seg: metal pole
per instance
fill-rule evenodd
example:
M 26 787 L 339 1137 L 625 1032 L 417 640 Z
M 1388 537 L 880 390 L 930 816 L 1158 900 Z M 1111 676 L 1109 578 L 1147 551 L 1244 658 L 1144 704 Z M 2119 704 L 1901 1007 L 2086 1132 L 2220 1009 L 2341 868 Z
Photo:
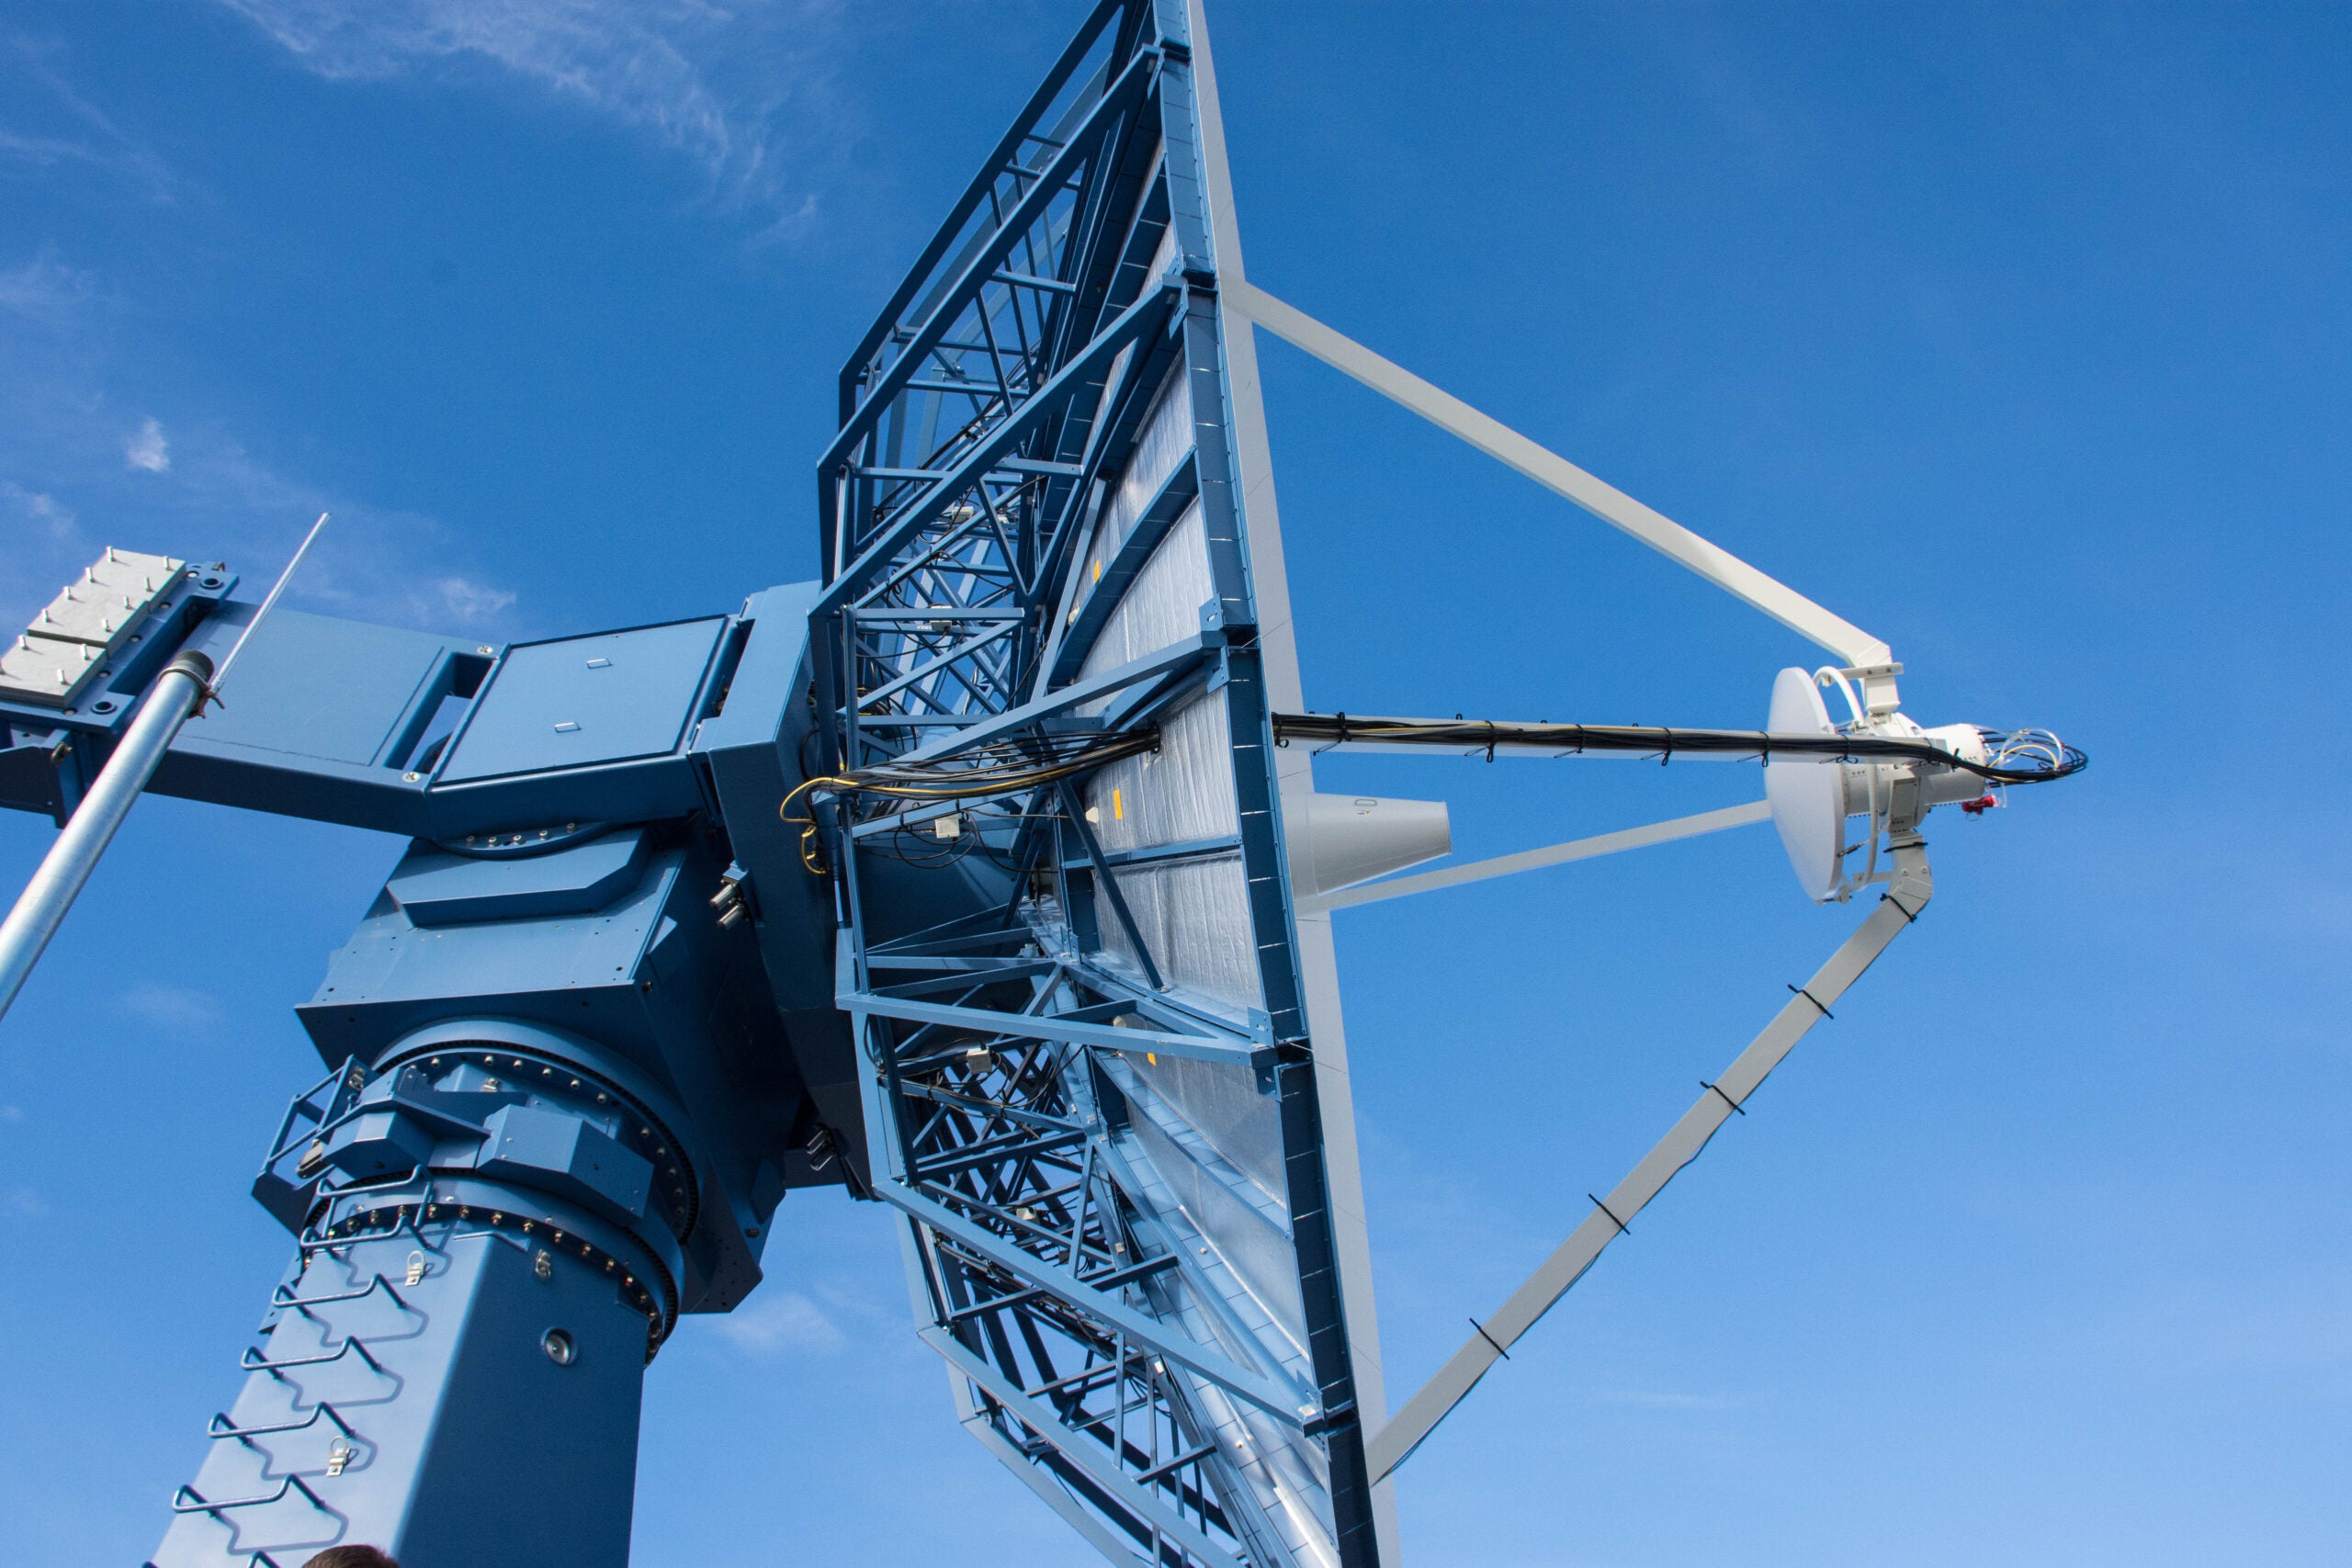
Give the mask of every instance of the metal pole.
M 120 742 L 54 843 L 0 929 L 0 1017 L 4 1017 L 133 805 L 160 763 L 177 732 L 209 689 L 214 669 L 206 655 L 190 650 L 176 657 L 147 694 Z

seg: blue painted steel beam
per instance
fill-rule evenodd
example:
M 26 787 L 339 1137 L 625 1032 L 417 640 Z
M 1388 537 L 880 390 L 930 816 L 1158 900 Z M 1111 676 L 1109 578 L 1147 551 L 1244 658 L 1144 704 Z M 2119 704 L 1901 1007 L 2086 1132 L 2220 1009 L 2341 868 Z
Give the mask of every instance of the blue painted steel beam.
M 862 541 L 854 562 L 829 582 L 811 614 L 822 616 L 864 589 L 876 568 L 891 559 L 935 521 L 935 512 L 977 484 L 982 475 L 1011 455 L 1013 445 L 1045 416 L 1059 412 L 1063 402 L 1091 377 L 1101 372 L 1127 343 L 1159 329 L 1178 292 L 1173 287 L 1158 290 L 1132 305 L 1076 359 L 1062 367 L 1035 393 L 917 499 L 895 512 L 871 542 Z
M 1101 0 L 981 164 L 980 171 L 961 195 L 840 372 L 840 418 L 846 425 L 857 408 L 857 388 L 867 371 L 869 358 L 880 348 L 961 231 L 1025 143 L 1044 139 L 1035 136 L 1036 125 L 1112 22 L 1123 20 L 1134 9 L 1127 0 Z

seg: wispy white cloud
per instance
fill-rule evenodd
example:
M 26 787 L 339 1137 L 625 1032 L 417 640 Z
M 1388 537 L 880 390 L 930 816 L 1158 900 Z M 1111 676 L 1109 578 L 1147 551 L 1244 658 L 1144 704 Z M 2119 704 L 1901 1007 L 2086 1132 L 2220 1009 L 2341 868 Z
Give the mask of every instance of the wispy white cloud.
M 717 1332 L 741 1351 L 759 1357 L 788 1349 L 831 1351 L 842 1349 L 849 1341 L 818 1304 L 804 1294 L 793 1292 L 762 1292 L 714 1322 Z
M 87 161 L 94 152 L 84 144 L 59 138 L 27 135 L 0 129 L 0 157 L 17 164 L 39 168 L 47 168 L 66 161 Z
M 224 1015 L 220 1002 L 210 994 L 196 988 L 149 982 L 136 985 L 117 998 L 117 1009 L 139 1022 L 178 1035 L 198 1035 L 208 1032 L 220 1022 Z
M 332 80 L 378 80 L 487 65 L 521 76 L 558 99 L 646 131 L 698 164 L 717 192 L 730 198 L 786 204 L 795 214 L 811 210 L 807 195 L 795 193 L 794 143 L 820 135 L 841 116 L 825 62 L 831 26 L 845 9 L 841 0 L 743 0 L 725 6 L 704 0 L 219 0 L 248 19 L 310 70 Z
M 80 543 L 76 514 L 49 495 L 25 490 L 13 482 L 0 481 L 0 501 L 5 501 L 9 511 L 51 541 Z
M 456 621 L 469 626 L 485 620 L 511 607 L 517 599 L 514 592 L 483 585 L 458 575 L 437 579 L 432 585 L 448 613 Z
M 175 199 L 181 186 L 161 157 L 69 83 L 62 65 L 64 51 L 60 44 L 18 34 L 0 35 L 0 101 L 16 124 L 0 124 L 0 170 L 37 175 L 69 166 L 102 171 L 127 179 L 154 202 L 168 204 Z M 22 122 L 28 118 L 44 122 L 37 129 L 28 129 Z
M 161 474 L 168 471 L 171 466 L 168 445 L 159 422 L 152 416 L 145 419 L 137 430 L 124 444 L 124 457 L 128 467 L 152 473 Z
M 62 264 L 52 249 L 46 249 L 30 260 L 14 268 L 0 269 L 0 309 L 40 326 L 57 328 L 67 324 L 78 310 L 95 297 L 95 283 L 91 273 Z

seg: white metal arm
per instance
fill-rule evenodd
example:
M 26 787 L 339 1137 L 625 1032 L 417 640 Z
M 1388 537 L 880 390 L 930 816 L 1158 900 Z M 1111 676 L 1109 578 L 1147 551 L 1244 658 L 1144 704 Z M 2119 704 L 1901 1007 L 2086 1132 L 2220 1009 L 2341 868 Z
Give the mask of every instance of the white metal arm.
M 1489 1368 L 1569 1290 L 1627 1224 L 1703 1146 L 1811 1028 L 1924 908 L 1933 889 L 1923 846 L 1915 840 L 1895 848 L 1895 873 L 1883 901 L 1733 1063 L 1534 1274 L 1476 1331 L 1389 1423 L 1369 1438 L 1366 1459 L 1375 1480 L 1389 1475 L 1472 1389 Z
M 1760 801 L 1419 874 L 1380 880 L 1322 896 L 1313 901 L 1317 908 L 1329 909 L 1370 903 L 1686 839 L 1770 819 L 1770 805 Z
M 1893 662 L 1888 645 L 1713 544 L 1465 403 L 1239 277 L 1227 276 L 1221 285 L 1225 301 L 1232 310 L 1568 500 L 1832 652 L 1850 667 L 1876 671 Z

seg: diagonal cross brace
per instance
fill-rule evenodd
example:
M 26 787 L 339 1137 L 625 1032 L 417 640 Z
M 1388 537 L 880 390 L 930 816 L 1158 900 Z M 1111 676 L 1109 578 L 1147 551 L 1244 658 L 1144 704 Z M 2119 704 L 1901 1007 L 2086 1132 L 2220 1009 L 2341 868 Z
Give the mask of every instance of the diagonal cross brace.
M 1498 1359 L 1577 1282 L 1631 1219 L 1688 1164 L 1824 1014 L 1813 998 L 1833 1003 L 1917 916 L 1932 893 L 1932 879 L 1922 847 L 1916 841 L 1896 848 L 1894 881 L 1879 905 L 1723 1074 L 1555 1251 L 1367 1444 L 1368 1465 L 1375 1481 L 1388 1476 L 1464 1397 Z
M 1756 802 L 1414 874 L 1374 881 L 1313 898 L 1314 908 L 1331 909 L 1370 903 L 1675 841 L 1770 819 L 1769 803 Z
M 845 461 L 876 423 L 889 401 L 903 390 L 956 319 L 989 281 L 1012 282 L 997 276 L 1000 263 L 1034 229 L 1052 200 L 1072 181 L 1076 168 L 1094 156 L 1096 143 L 1141 96 L 1157 62 L 1153 55 L 1137 55 L 1092 106 L 1076 135 L 1059 150 L 982 245 L 929 311 L 893 362 L 876 376 L 819 464 L 820 472 L 830 472 Z
M 1057 411 L 1090 378 L 1104 368 L 1123 347 L 1157 328 L 1182 290 L 1179 284 L 1148 290 L 1029 398 L 989 430 L 918 498 L 899 509 L 878 536 L 869 538 L 856 558 L 828 584 L 810 611 L 812 617 L 829 615 L 850 602 L 876 571 L 910 545 L 948 502 L 970 489 L 1014 449 L 1039 420 Z
M 1221 285 L 1224 303 L 1251 321 L 1379 392 L 1595 515 L 1859 668 L 1885 666 L 1893 660 L 1887 645 L 1758 570 L 1521 434 L 1244 280 L 1227 276 Z
M 1127 1472 L 1097 1444 L 1079 1438 L 1050 1407 L 1040 1404 L 947 1332 L 934 1327 L 919 1330 L 919 1337 L 957 1371 L 985 1389 L 990 1397 L 1068 1458 L 1123 1506 L 1181 1546 L 1185 1552 L 1218 1568 L 1248 1568 L 1242 1561 L 1225 1550 L 1156 1493 L 1144 1477 Z
M 1181 1325 L 1167 1323 L 1084 1282 L 899 1180 L 876 1182 L 876 1195 L 929 1228 L 949 1236 L 958 1247 L 1047 1293 L 1075 1312 L 1182 1366 L 1297 1430 L 1320 1415 L 1319 1397 L 1279 1373 L 1270 1375 L 1246 1368 L 1222 1350 L 1197 1343 Z
M 1042 1039 L 1136 1054 L 1148 1053 L 1257 1068 L 1272 1056 L 1272 1046 L 1240 1036 L 1182 1033 L 1086 1021 L 1051 1013 L 1020 1013 L 953 1004 L 933 1003 L 870 991 L 837 993 L 836 1005 L 847 1011 L 967 1031 L 979 1035 Z M 958 983 L 968 983 L 969 976 L 956 976 Z

